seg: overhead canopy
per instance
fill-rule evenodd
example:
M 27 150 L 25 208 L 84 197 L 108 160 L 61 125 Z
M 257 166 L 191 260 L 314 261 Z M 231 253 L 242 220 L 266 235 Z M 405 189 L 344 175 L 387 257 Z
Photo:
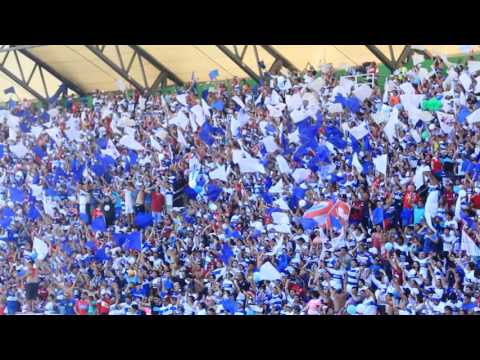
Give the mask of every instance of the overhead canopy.
M 370 61 L 380 62 L 378 58 L 364 45 L 247 45 L 118 45 L 90 45 L 90 49 L 83 45 L 44 45 L 25 50 L 34 57 L 56 72 L 58 76 L 53 76 L 45 69 L 41 74 L 35 70 L 35 61 L 20 54 L 16 57 L 12 50 L 7 57 L 6 52 L 0 52 L 0 64 L 12 74 L 20 79 L 30 80 L 29 85 L 45 98 L 52 96 L 61 84 L 68 80 L 76 90 L 69 88 L 71 93 L 90 93 L 96 90 L 110 91 L 118 90 L 117 82 L 121 77 L 128 86 L 146 89 L 191 81 L 193 71 L 198 81 L 209 81 L 209 73 L 216 68 L 219 73 L 217 80 L 231 79 L 235 76 L 243 78 L 249 77 L 249 70 L 258 73 L 269 70 L 279 58 L 273 52 L 277 53 L 298 70 L 303 70 L 309 64 L 315 67 L 325 63 L 330 63 L 337 68 L 361 64 Z M 4 89 L 14 86 L 17 95 L 22 99 L 32 99 L 37 97 L 6 75 L 4 71 L 0 71 L 0 101 L 5 102 L 13 95 L 4 95 Z M 423 45 L 432 55 L 459 55 L 465 50 L 465 46 L 453 45 Z M 405 45 L 392 45 L 393 58 L 399 57 Z M 378 49 L 390 59 L 391 55 L 389 45 L 376 45 Z M 241 59 L 241 64 L 232 59 L 231 54 Z M 263 63 L 264 67 L 260 69 L 257 59 Z M 100 51 L 103 58 L 94 53 Z M 122 75 L 119 71 L 129 69 Z M 477 46 L 471 46 L 475 51 Z M 264 47 L 271 47 L 270 51 Z

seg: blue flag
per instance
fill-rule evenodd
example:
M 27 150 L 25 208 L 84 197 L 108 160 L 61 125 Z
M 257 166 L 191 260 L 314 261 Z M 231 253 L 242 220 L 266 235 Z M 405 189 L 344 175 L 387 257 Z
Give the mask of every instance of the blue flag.
M 210 146 L 214 143 L 214 139 L 212 135 L 224 135 L 224 131 L 220 128 L 214 127 L 207 122 L 209 121 L 205 121 L 200 130 L 199 135 L 200 139 L 205 143 Z
M 1 217 L 0 220 L 0 227 L 4 228 L 2 229 L 7 229 L 10 225 L 12 221 L 12 217 Z
M 138 213 L 135 217 L 135 225 L 136 225 L 141 228 L 146 228 L 153 225 L 153 216 L 149 213 Z
M 122 247 L 126 240 L 126 235 L 122 233 L 112 233 L 112 239 L 115 243 L 118 246 Z
M 360 104 L 359 100 L 355 97 L 349 97 L 346 102 L 346 106 L 351 112 L 355 113 L 359 112 L 360 108 Z
M 330 219 L 332 227 L 337 230 L 342 228 L 342 226 L 340 222 L 335 216 L 331 215 L 330 214 Z
M 213 69 L 215 70 L 210 71 L 209 76 L 210 80 L 213 81 L 219 76 L 219 71 L 217 69 Z
M 38 218 L 42 217 L 41 216 L 40 212 L 34 207 L 36 206 L 30 206 L 28 214 L 28 217 L 29 219 L 34 221 L 35 220 Z
M 94 174 L 99 177 L 101 177 L 106 174 L 106 170 L 102 163 L 97 163 L 93 165 L 91 169 Z
M 369 151 L 368 152 L 372 151 L 372 148 L 369 140 L 370 136 L 368 133 L 363 139 L 364 143 L 364 147 L 365 151 Z
M 223 191 L 223 189 L 215 184 L 209 183 L 207 187 L 207 196 L 210 201 L 216 201 L 220 195 Z
M 277 260 L 276 267 L 279 272 L 284 272 L 288 266 L 289 262 L 289 258 L 288 255 L 282 253 L 282 254 L 277 257 Z M 310 218 L 309 220 L 311 220 Z
M 103 138 L 99 138 L 96 142 L 97 145 L 102 149 L 106 149 L 108 144 L 108 141 L 106 137 L 101 137 Z
M 361 150 L 360 144 L 350 133 L 349 137 L 352 144 L 352 148 L 354 153 L 359 153 Z
M 457 119 L 462 125 L 465 121 L 467 116 L 470 115 L 471 112 L 469 111 L 467 107 L 463 106 L 460 110 L 457 115 Z
M 125 250 L 134 250 L 141 251 L 141 233 L 137 231 L 138 232 L 133 232 L 127 235 L 126 238 L 124 245 Z
M 50 120 L 50 114 L 49 116 L 48 112 L 44 111 L 46 112 L 43 112 L 40 116 L 41 119 L 47 122 Z
M 4 90 L 4 94 L 6 95 L 11 94 L 15 94 L 15 89 L 12 85 L 12 87 L 10 87 Z
M 92 220 L 91 226 L 92 230 L 96 231 L 105 232 L 107 228 L 104 216 L 99 216 Z
M 7 101 L 8 108 L 9 110 L 13 110 L 16 106 L 16 102 L 12 99 L 9 99 L 8 103 Z
M 37 145 L 33 147 L 32 150 L 38 157 L 43 158 L 47 156 L 46 152 L 39 146 Z
M 103 262 L 109 259 L 110 258 L 106 255 L 105 248 L 105 247 L 98 249 L 95 253 L 95 260 L 99 262 Z
M 96 249 L 96 245 L 94 241 L 87 241 L 85 244 L 86 247 L 91 250 L 95 250 Z
M 271 205 L 273 202 L 273 198 L 270 193 L 266 192 L 268 191 L 263 191 L 261 194 L 262 197 L 266 204 Z
M 128 155 L 130 160 L 131 165 L 133 165 L 137 164 L 138 160 L 138 156 L 136 152 L 133 150 L 129 149 L 128 151 Z
M 10 197 L 13 202 L 18 203 L 23 203 L 23 202 L 25 199 L 25 194 L 22 190 L 14 188 L 10 188 Z
M 468 228 L 469 228 L 472 230 L 477 230 L 477 225 L 474 219 L 473 219 L 469 217 L 465 214 L 462 211 L 461 214 L 461 219 L 464 221 Z
M 203 90 L 201 95 L 202 97 L 205 101 L 206 102 L 208 102 L 208 89 L 205 89 L 204 92 Z
M 52 97 L 48 99 L 49 104 L 54 104 L 57 102 L 61 95 L 67 92 L 67 87 L 65 84 L 61 84 L 56 92 Z
M 221 255 L 221 259 L 224 264 L 228 264 L 229 259 L 233 256 L 233 252 L 231 248 L 227 245 L 229 244 L 224 243 L 223 246 Z
M 345 140 L 343 140 L 343 135 L 341 131 L 337 128 L 334 126 L 327 126 L 325 129 L 325 135 L 328 141 L 334 145 L 336 147 L 342 150 L 346 148 L 347 144 Z
M 301 225 L 304 230 L 311 230 L 316 228 L 317 226 L 317 222 L 313 219 L 300 217 L 299 219 Z
M 466 159 L 462 162 L 461 171 L 467 173 L 468 173 L 472 172 L 475 168 L 476 165 L 470 161 Z
M 373 212 L 372 214 L 373 220 L 372 220 L 374 225 L 381 224 L 383 224 L 384 218 L 384 209 L 382 208 L 376 208 Z
M 224 109 L 224 102 L 221 100 L 217 99 L 212 105 L 213 108 L 219 111 L 223 111 Z
M 232 315 L 235 314 L 237 306 L 237 303 L 233 300 L 229 299 L 226 299 L 222 300 L 222 305 L 225 311 Z

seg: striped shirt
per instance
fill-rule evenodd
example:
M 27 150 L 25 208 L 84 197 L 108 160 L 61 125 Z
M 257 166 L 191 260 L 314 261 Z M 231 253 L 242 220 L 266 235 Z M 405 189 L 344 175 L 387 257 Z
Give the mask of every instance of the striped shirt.
M 357 266 L 357 268 L 350 268 L 347 272 L 347 281 L 348 285 L 356 286 L 358 283 L 359 278 L 360 274 L 360 270 Z

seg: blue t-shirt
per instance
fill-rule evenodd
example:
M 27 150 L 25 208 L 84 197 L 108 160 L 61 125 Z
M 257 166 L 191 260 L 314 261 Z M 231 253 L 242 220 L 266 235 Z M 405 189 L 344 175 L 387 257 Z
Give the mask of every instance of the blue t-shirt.
M 75 315 L 74 307 L 75 305 L 75 300 L 73 299 L 65 299 L 63 303 L 65 307 L 65 315 Z

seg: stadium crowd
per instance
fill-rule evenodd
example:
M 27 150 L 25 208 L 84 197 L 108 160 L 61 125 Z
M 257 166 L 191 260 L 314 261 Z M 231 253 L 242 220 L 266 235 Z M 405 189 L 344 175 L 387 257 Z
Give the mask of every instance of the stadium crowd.
M 450 63 L 443 57 L 436 57 L 430 69 L 417 65 L 398 70 L 386 81 L 384 90 L 334 76 L 333 69 L 325 66 L 300 73 L 269 74 L 255 87 L 235 78 L 229 85 L 215 81 L 203 92 L 195 82 L 171 95 L 151 95 L 137 91 L 112 94 L 96 92 L 91 107 L 69 96 L 64 105 L 52 104 L 49 109 L 35 109 L 30 101 L 9 101 L 7 109 L 0 110 L 0 313 L 6 315 L 34 313 L 72 315 L 371 315 L 375 314 L 404 315 L 480 314 L 480 115 L 478 62 Z

